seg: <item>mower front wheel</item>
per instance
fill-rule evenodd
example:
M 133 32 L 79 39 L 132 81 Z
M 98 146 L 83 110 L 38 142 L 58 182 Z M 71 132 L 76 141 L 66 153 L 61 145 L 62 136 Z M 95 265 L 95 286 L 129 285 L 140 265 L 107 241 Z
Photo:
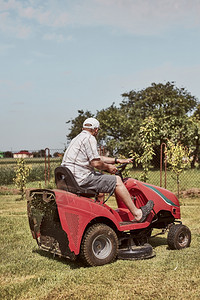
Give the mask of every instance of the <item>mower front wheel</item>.
M 110 263 L 114 261 L 117 255 L 118 251 L 118 239 L 116 234 L 114 230 L 108 226 L 104 224 L 95 224 L 90 227 L 89 228 L 86 232 L 83 238 L 80 255 L 85 264 L 91 266 L 98 266 Z
M 190 229 L 186 226 L 181 224 L 173 224 L 170 228 L 168 233 L 167 240 L 169 248 L 173 250 L 179 250 L 190 246 L 191 240 L 191 233 Z

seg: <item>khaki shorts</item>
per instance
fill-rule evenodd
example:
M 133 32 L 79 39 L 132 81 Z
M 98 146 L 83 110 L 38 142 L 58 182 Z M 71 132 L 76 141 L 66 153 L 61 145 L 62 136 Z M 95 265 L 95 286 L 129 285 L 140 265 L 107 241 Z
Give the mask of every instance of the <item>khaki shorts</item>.
M 113 193 L 116 187 L 116 176 L 114 175 L 100 174 L 102 173 L 94 172 L 96 173 L 91 173 L 83 182 L 83 184 L 81 184 L 82 189 L 83 188 L 94 190 L 99 193 Z

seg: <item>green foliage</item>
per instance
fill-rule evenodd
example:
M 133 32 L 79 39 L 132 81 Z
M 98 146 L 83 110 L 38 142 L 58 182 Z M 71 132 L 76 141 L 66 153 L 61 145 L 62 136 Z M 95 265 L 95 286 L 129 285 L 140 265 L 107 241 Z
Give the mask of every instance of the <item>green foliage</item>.
M 168 143 L 168 147 L 166 149 L 166 156 L 167 162 L 170 166 L 171 170 L 172 170 L 176 177 L 177 183 L 178 193 L 178 197 L 179 195 L 179 186 L 180 174 L 186 169 L 190 166 L 190 157 L 191 151 L 186 147 L 185 147 L 180 143 L 175 144 L 171 141 L 169 139 Z
M 173 172 L 178 176 L 187 168 L 189 167 L 190 161 L 190 155 L 191 151 L 186 147 L 185 147 L 180 143 L 175 144 L 171 141 L 168 141 L 168 148 L 166 149 L 167 161 L 167 162 L 170 166 Z
M 22 158 L 17 161 L 17 167 L 15 168 L 16 176 L 14 179 L 14 182 L 17 188 L 19 188 L 21 194 L 21 198 L 23 201 L 25 194 L 25 190 L 28 176 L 29 176 L 31 167 L 25 165 L 25 162 L 23 158 Z
M 44 164 L 42 164 L 38 165 L 40 164 L 33 166 L 32 165 L 28 179 L 28 181 L 41 181 L 45 180 L 45 168 Z
M 180 141 L 183 144 L 191 148 L 196 148 L 196 144 L 194 138 L 194 127 L 191 126 L 191 121 L 189 115 L 196 108 L 198 100 L 183 88 L 179 89 L 172 83 L 168 82 L 165 84 L 153 84 L 145 89 L 138 92 L 132 91 L 127 94 L 123 94 L 124 98 L 124 106 L 130 106 L 129 113 L 132 117 L 134 123 L 135 137 L 138 139 L 137 131 L 139 131 L 138 127 L 141 126 L 142 121 L 148 116 L 152 116 L 155 120 L 155 125 L 157 129 L 155 133 L 155 146 L 154 144 L 155 157 L 152 164 L 158 168 L 158 164 L 160 152 L 160 145 L 168 140 Z M 136 152 L 143 151 L 136 141 L 134 147 Z
M 131 156 L 135 159 L 136 165 L 137 165 L 141 164 L 143 171 L 139 179 L 145 182 L 148 180 L 148 174 L 150 166 L 152 159 L 155 154 L 154 150 L 153 150 L 155 134 L 156 129 L 155 122 L 154 118 L 150 117 L 147 117 L 143 122 L 139 132 L 140 136 L 140 140 L 142 149 L 143 149 L 143 153 L 140 155 L 133 151 L 130 151 Z
M 40 181 L 46 180 L 45 179 L 45 168 L 44 163 L 40 163 L 42 164 L 33 164 L 30 170 L 30 173 L 28 177 L 27 178 L 27 182 Z M 0 185 L 7 185 L 12 184 L 14 179 L 16 176 L 15 168 L 12 166 L 5 166 L 7 167 L 1 166 L 0 169 L 1 176 L 0 177 Z M 51 171 L 51 177 L 53 177 L 54 176 L 53 171 L 52 169 Z
M 15 171 L 13 167 L 7 166 L 1 166 L 0 169 L 0 185 L 6 185 L 11 184 L 13 183 L 13 179 L 15 175 Z
M 113 103 L 109 108 L 99 111 L 96 116 L 100 123 L 101 129 L 97 138 L 99 143 L 106 146 L 107 150 L 112 154 L 110 155 L 117 154 L 121 154 L 127 156 L 128 152 L 127 149 L 132 147 L 133 145 L 130 134 L 132 130 L 129 120 L 126 114 L 122 113 L 121 109 L 117 108 Z
M 66 124 L 71 123 L 70 133 L 67 135 L 67 139 L 70 140 L 74 138 L 75 136 L 81 132 L 83 123 L 86 118 L 93 117 L 94 115 L 89 111 L 84 112 L 83 110 L 78 110 L 78 116 L 75 118 L 67 121 Z
M 190 134 L 192 140 L 194 141 L 190 148 L 192 149 L 193 161 L 192 159 L 191 167 L 194 168 L 198 161 L 199 163 L 200 159 L 200 150 L 199 152 L 200 146 L 200 105 L 198 105 L 197 109 L 193 115 L 190 119 L 190 129 L 188 132 L 188 134 Z
M 0 160 L 0 186 L 11 185 L 14 183 L 14 179 L 16 178 L 16 168 L 17 160 L 15 159 L 3 159 L 5 160 Z M 28 177 L 27 178 L 27 183 L 39 181 L 43 182 L 45 179 L 45 167 L 44 160 L 39 159 L 41 160 L 36 159 L 28 160 L 24 159 L 25 164 L 30 167 L 30 172 Z M 50 163 L 50 179 L 54 181 L 54 172 L 55 168 L 61 164 L 61 160 L 62 158 L 58 157 L 60 158 L 51 158 Z M 46 171 L 47 174 L 46 179 L 48 176 L 48 166 L 47 164 Z
M 184 88 L 177 88 L 173 82 L 167 82 L 167 84 L 153 83 L 148 87 L 139 91 L 132 91 L 122 94 L 123 99 L 118 108 L 114 103 L 109 107 L 98 111 L 95 116 L 100 122 L 101 130 L 98 137 L 98 141 L 100 145 L 105 145 L 111 155 L 120 154 L 127 156 L 132 149 L 140 155 L 143 151 L 140 139 L 140 128 L 144 119 L 150 117 L 154 118 L 156 127 L 154 141 L 154 150 L 156 159 L 152 159 L 155 167 L 160 153 L 160 145 L 168 139 L 178 141 L 196 151 L 194 158 L 198 156 L 199 148 L 199 133 L 197 136 L 197 130 L 189 115 L 194 112 L 195 117 L 199 116 L 199 108 L 197 99 L 193 96 Z M 79 115 L 72 123 L 71 131 L 68 137 L 70 139 L 80 132 L 82 127 L 82 123 L 85 118 L 93 115 L 89 112 L 78 111 Z

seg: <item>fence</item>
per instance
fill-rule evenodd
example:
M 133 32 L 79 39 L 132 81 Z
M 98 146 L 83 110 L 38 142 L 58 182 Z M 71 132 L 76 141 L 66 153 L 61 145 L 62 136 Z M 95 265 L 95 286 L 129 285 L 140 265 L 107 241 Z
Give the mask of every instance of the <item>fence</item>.
M 54 172 L 55 168 L 61 164 L 62 158 L 64 151 L 61 149 L 50 149 L 46 148 L 45 150 L 35 151 L 26 151 L 30 154 L 34 153 L 34 156 L 29 155 L 29 157 L 24 158 L 27 165 L 32 169 L 28 178 L 28 182 L 30 187 L 38 188 L 41 183 L 44 187 L 54 183 Z M 177 192 L 177 183 L 176 178 L 172 172 L 168 170 L 166 165 L 163 164 L 163 160 L 162 155 L 159 159 L 158 166 L 160 162 L 160 168 L 151 168 L 148 174 L 148 178 L 147 182 L 155 185 L 165 187 L 173 192 Z M 13 180 L 15 177 L 15 169 L 17 161 L 17 158 L 9 157 L 0 157 L 0 186 L 13 186 Z M 192 188 L 196 188 L 200 189 L 200 171 L 199 167 L 194 169 L 189 169 L 184 172 L 180 175 L 180 190 L 184 191 Z M 140 179 L 140 177 L 142 170 L 138 168 L 134 167 L 130 171 L 130 176 L 136 179 Z M 100 149 L 100 153 L 104 155 L 104 149 Z M 10 156 L 14 154 L 10 152 Z
M 64 151 L 60 149 L 51 149 L 46 148 L 45 150 L 34 151 L 28 150 L 30 151 L 11 152 L 7 153 L 7 157 L 5 157 L 5 151 L 4 153 L 4 157 L 0 158 L 0 185 L 13 185 L 13 180 L 15 176 L 15 170 L 18 158 L 24 158 L 25 162 L 30 168 L 30 174 L 28 178 L 28 182 L 32 182 L 34 186 L 34 182 L 45 182 L 45 185 L 54 180 L 54 169 L 61 164 L 62 158 Z

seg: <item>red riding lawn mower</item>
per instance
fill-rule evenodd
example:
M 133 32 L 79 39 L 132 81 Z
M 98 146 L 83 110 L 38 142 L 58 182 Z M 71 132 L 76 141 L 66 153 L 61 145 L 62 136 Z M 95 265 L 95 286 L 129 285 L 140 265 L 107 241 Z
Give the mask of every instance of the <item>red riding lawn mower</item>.
M 143 223 L 133 222 L 133 216 L 120 198 L 117 198 L 118 209 L 113 209 L 105 203 L 111 195 L 103 202 L 99 202 L 97 198 L 98 194 L 94 191 L 82 189 L 75 180 L 71 172 L 66 167 L 59 167 L 55 169 L 55 178 L 57 189 L 52 190 L 44 189 L 33 189 L 28 192 L 27 199 L 27 203 L 29 222 L 33 238 L 36 239 L 39 248 L 57 255 L 72 259 L 81 258 L 86 265 L 93 266 L 102 265 L 113 262 L 116 258 L 131 260 L 149 258 L 155 256 L 152 246 L 148 242 L 154 228 L 161 229 L 161 233 L 168 231 L 167 241 L 169 249 L 182 249 L 190 246 L 191 238 L 191 232 L 180 220 L 180 205 L 178 200 L 174 194 L 165 189 L 130 178 L 124 178 L 123 181 L 131 196 L 135 204 L 139 208 L 145 205 L 149 200 L 153 200 L 154 204 L 154 208 Z M 118 173 L 122 178 L 122 171 L 126 168 L 126 163 L 118 167 Z

